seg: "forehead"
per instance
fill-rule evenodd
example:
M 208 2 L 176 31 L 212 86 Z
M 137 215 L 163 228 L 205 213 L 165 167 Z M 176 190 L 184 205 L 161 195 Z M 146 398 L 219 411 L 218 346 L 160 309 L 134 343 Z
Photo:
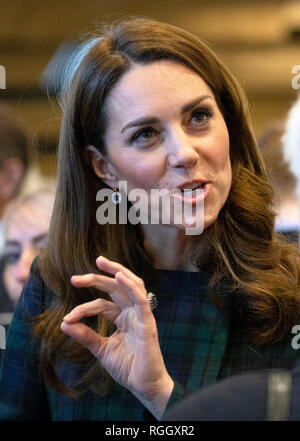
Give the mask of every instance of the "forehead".
M 33 204 L 24 205 L 19 207 L 13 212 L 12 212 L 7 220 L 8 223 L 6 228 L 5 235 L 5 240 L 21 240 L 25 238 L 32 238 L 40 234 L 48 231 L 50 221 L 49 214 L 37 209 Z
M 210 95 L 214 97 L 212 91 L 206 82 L 195 72 L 182 64 L 172 61 L 167 61 L 156 61 L 150 64 L 135 64 L 129 71 L 125 73 L 114 87 L 110 93 L 107 100 L 107 109 L 111 116 L 111 112 L 121 112 L 126 109 L 126 116 L 129 118 L 131 113 L 148 112 L 155 112 L 166 107 L 170 108 L 170 105 L 185 104 L 186 101 L 202 95 Z

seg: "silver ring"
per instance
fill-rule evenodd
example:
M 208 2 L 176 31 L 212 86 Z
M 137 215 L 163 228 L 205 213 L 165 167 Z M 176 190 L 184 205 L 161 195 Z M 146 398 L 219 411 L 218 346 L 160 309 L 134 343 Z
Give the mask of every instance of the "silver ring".
M 153 310 L 157 307 L 158 304 L 157 299 L 155 294 L 151 292 L 149 292 L 148 294 L 147 292 L 147 297 L 152 311 Z

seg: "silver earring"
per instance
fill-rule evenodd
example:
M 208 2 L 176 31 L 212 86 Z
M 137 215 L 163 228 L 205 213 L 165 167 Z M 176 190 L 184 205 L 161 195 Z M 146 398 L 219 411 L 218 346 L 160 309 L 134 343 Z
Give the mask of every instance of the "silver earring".
M 113 187 L 113 192 L 111 198 L 112 198 L 112 202 L 116 204 L 120 204 L 122 199 L 122 196 L 117 187 Z

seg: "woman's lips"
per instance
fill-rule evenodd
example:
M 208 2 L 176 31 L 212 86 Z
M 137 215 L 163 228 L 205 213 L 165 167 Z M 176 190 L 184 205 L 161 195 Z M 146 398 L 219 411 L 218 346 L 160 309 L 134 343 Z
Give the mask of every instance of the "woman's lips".
M 206 183 L 192 191 L 186 188 L 183 192 L 178 189 L 174 192 L 173 196 L 180 199 L 182 202 L 189 203 L 193 205 L 204 200 L 207 196 L 209 189 L 208 183 Z

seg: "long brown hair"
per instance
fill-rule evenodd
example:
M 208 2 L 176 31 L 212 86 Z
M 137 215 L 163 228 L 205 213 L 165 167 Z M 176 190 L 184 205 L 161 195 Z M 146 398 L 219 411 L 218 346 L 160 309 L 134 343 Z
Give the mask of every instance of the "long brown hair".
M 214 271 L 211 283 L 212 300 L 220 307 L 229 309 L 240 322 L 249 340 L 256 344 L 278 341 L 289 330 L 299 313 L 299 254 L 295 247 L 280 241 L 274 234 L 274 215 L 271 209 L 272 201 L 272 190 L 267 181 L 266 172 L 252 131 L 247 101 L 241 88 L 219 59 L 206 44 L 183 30 L 167 24 L 142 18 L 129 18 L 104 27 L 100 33 L 102 37 L 91 47 L 75 74 L 65 98 L 58 158 L 58 181 L 56 198 L 50 231 L 49 245 L 39 259 L 39 267 L 45 283 L 55 294 L 52 304 L 39 316 L 34 328 L 34 335 L 41 338 L 41 358 L 43 373 L 51 385 L 65 392 L 71 391 L 58 380 L 55 371 L 55 362 L 62 358 L 72 361 L 89 359 L 87 373 L 83 380 L 91 383 L 91 374 L 99 370 L 99 364 L 85 349 L 74 342 L 59 329 L 64 315 L 77 305 L 100 296 L 106 298 L 108 294 L 90 289 L 76 289 L 69 283 L 72 275 L 99 271 L 95 264 L 97 256 L 102 254 L 123 264 L 145 280 L 147 289 L 151 281 L 152 261 L 144 248 L 140 225 L 99 225 L 96 220 L 96 192 L 105 185 L 93 172 L 86 159 L 84 151 L 85 146 L 92 145 L 105 154 L 104 138 L 106 123 L 105 105 L 108 94 L 123 74 L 130 69 L 132 63 L 150 63 L 156 60 L 171 59 L 183 64 L 198 73 L 212 89 L 227 126 L 230 138 L 230 150 L 233 178 L 230 194 L 215 223 L 205 230 L 202 237 L 208 245 L 208 255 Z M 104 335 L 109 335 L 114 329 L 103 318 L 92 324 Z M 195 262 L 202 268 L 203 260 L 200 256 L 198 238 L 193 241 L 192 251 Z M 225 280 L 227 285 L 226 296 L 218 289 Z

